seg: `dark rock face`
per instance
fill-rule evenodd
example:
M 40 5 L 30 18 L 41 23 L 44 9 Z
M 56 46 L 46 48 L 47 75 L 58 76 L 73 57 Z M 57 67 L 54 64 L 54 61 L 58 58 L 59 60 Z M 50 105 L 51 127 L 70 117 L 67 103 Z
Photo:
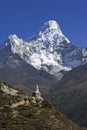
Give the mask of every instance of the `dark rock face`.
M 36 69 L 32 66 L 28 64 L 24 61 L 16 54 L 12 54 L 11 49 L 10 51 L 10 46 L 7 46 L 4 50 L 0 51 L 0 80 L 4 82 L 6 82 L 14 86 L 18 85 L 22 86 L 21 85 L 29 87 L 29 86 L 39 84 L 45 85 L 48 84 L 51 79 L 51 81 L 55 80 L 53 78 L 53 76 L 52 76 L 43 70 L 40 71 Z
M 74 121 L 78 123 L 79 125 L 83 127 L 87 127 L 87 110 L 86 112 L 87 104 L 87 64 L 80 66 L 74 69 L 66 74 L 65 75 L 62 79 L 63 80 L 61 80 L 53 86 L 52 87 L 50 91 L 50 95 L 52 103 L 60 110 L 70 118 Z

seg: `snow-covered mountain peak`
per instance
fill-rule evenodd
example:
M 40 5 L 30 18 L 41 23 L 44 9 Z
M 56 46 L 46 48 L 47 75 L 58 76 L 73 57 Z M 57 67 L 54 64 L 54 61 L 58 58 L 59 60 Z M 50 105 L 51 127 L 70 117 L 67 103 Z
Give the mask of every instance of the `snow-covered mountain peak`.
M 21 53 L 21 47 L 23 44 L 23 40 L 19 38 L 14 34 L 15 35 L 9 35 L 8 40 L 6 43 L 11 45 L 11 50 L 14 54 L 19 52 L 20 51 Z M 19 51 L 18 52 L 18 50 L 19 50 Z
M 41 43 L 42 43 L 47 46 L 50 44 L 53 45 L 51 44 L 56 44 L 54 46 L 56 47 L 57 46 L 64 41 L 67 41 L 64 43 L 70 43 L 70 42 L 67 38 L 62 32 L 60 27 L 57 22 L 53 20 L 49 20 L 48 22 L 45 22 L 40 30 L 32 39 L 32 41 L 35 41 L 33 42 L 38 41 Z
M 83 61 L 84 59 L 84 63 L 86 63 L 86 57 L 84 54 L 86 54 L 87 52 L 87 50 L 85 50 L 86 53 L 83 54 L 82 52 L 82 49 L 71 44 L 70 45 L 70 41 L 67 38 L 62 32 L 59 25 L 58 25 L 56 21 L 52 20 L 47 21 L 49 22 L 44 23 L 44 24 L 38 33 L 34 36 L 29 41 L 25 41 L 19 38 L 14 34 L 15 35 L 10 35 L 6 43 L 6 45 L 10 44 L 11 51 L 13 54 L 17 54 L 27 63 L 31 65 L 37 69 L 39 70 L 42 69 L 49 73 L 53 75 L 58 75 L 62 73 L 61 71 L 68 71 L 77 66 L 83 63 L 82 59 Z M 83 51 L 84 53 L 84 49 Z
M 15 34 L 11 35 L 13 34 L 9 35 L 9 37 L 7 38 L 12 39 L 18 39 L 17 35 Z
M 44 25 L 43 28 L 49 28 L 49 29 L 59 29 L 61 31 L 60 27 L 56 21 L 53 20 L 49 20 L 49 21 L 44 23 Z M 62 33 L 62 32 L 61 33 Z
M 13 35 L 9 35 L 8 40 L 9 38 L 9 42 L 12 44 L 16 44 L 19 45 L 21 41 L 22 43 L 23 41 L 23 40 L 18 38 L 15 34 Z
M 13 35 L 9 35 L 7 39 L 4 43 L 3 45 L 2 43 L 2 48 L 3 48 L 12 44 L 18 44 L 19 39 L 15 34 Z

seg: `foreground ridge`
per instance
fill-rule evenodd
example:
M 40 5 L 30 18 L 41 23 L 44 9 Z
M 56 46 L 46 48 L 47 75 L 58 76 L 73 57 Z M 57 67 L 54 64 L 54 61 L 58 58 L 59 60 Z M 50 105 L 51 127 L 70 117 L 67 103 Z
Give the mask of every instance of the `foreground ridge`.
M 58 111 L 57 112 L 53 106 L 46 101 L 37 97 L 41 96 L 39 90 L 38 92 L 38 96 L 34 95 L 37 94 L 37 90 L 32 93 L 33 94 L 31 98 L 30 99 L 28 95 L 23 94 L 23 92 L 16 90 L 18 92 L 17 95 L 13 95 L 12 93 L 8 94 L 7 91 L 3 91 L 2 88 L 3 86 L 9 89 L 9 87 L 13 93 L 14 89 L 11 89 L 12 88 L 8 85 L 4 83 L 0 83 L 0 100 L 4 102 L 0 102 L 0 129 L 3 130 L 22 130 L 28 129 L 27 130 L 61 130 L 81 130 L 81 128 L 80 128 L 65 116 Z M 9 101 L 10 99 L 10 103 Z

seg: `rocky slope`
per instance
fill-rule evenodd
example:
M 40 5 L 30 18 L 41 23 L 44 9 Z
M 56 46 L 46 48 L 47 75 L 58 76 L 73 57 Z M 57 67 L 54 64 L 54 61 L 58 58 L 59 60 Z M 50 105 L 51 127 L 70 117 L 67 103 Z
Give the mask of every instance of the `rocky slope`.
M 75 124 L 65 116 L 58 111 L 55 110 L 48 102 L 44 101 L 43 101 L 39 104 L 31 102 L 26 103 L 23 101 L 24 93 L 20 91 L 12 89 L 9 85 L 0 82 L 0 130 L 26 130 L 24 129 L 31 130 L 72 130 L 83 130 Z
M 66 74 L 65 75 L 59 82 L 52 86 L 51 90 L 50 91 L 50 96 L 48 97 L 51 97 L 51 102 L 60 110 L 70 118 L 74 121 L 78 123 L 79 125 L 83 127 L 87 127 L 87 109 L 86 111 L 87 105 L 87 64 L 80 66 L 74 69 Z
M 43 86 L 43 91 L 45 91 L 45 86 L 50 86 L 50 84 L 54 82 L 54 80 L 53 76 L 52 76 L 46 72 L 42 70 L 38 70 L 34 68 L 34 67 L 29 64 L 28 64 L 16 54 L 13 54 L 11 51 L 11 47 L 9 46 L 5 46 L 4 48 L 0 50 L 0 80 L 4 82 L 6 82 L 13 86 L 24 87 L 24 88 L 27 87 L 26 90 L 29 91 L 30 91 L 30 90 L 34 85 L 39 84 L 42 86 Z

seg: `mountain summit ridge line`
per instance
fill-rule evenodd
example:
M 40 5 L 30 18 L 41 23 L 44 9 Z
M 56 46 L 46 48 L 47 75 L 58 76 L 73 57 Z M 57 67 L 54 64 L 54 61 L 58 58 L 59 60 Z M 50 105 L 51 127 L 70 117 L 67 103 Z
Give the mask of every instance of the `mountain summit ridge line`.
M 21 39 L 20 39 L 15 35 L 10 35 L 4 45 L 4 49 L 6 46 L 10 46 L 12 54 L 16 54 L 26 62 L 26 63 L 31 65 L 38 70 L 43 70 L 52 75 L 55 77 L 61 78 L 67 70 L 68 71 L 69 71 L 74 68 L 80 65 L 87 63 L 87 48 L 81 48 L 76 46 L 71 43 L 68 39 L 62 32 L 60 27 L 57 22 L 53 20 L 49 20 L 48 22 L 44 23 L 44 24 L 40 30 L 40 31 L 35 34 L 29 41 L 25 41 Z

